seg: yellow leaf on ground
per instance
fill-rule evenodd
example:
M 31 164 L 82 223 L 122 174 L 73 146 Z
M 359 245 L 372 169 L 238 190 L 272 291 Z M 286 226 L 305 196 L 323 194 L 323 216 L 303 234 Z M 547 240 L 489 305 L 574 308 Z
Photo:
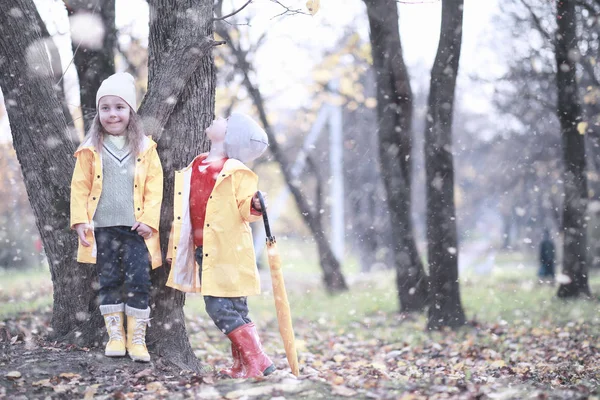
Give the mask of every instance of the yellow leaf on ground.
M 68 385 L 64 384 L 59 384 L 53 387 L 54 392 L 58 394 L 62 394 L 67 393 L 70 389 Z
M 347 357 L 342 354 L 335 354 L 333 358 L 336 363 L 340 363 L 344 360 L 347 359 L 345 358 Z
M 380 371 L 386 372 L 387 371 L 387 367 L 384 363 L 375 361 L 377 362 L 375 362 L 371 363 L 371 366 L 376 369 Z
M 495 360 L 491 365 L 492 368 L 500 368 L 505 366 L 505 364 L 504 360 Z
M 82 377 L 78 374 L 74 373 L 63 373 L 59 374 L 59 377 L 69 379 L 79 378 Z
M 588 124 L 587 122 L 579 122 L 577 125 L 577 129 L 578 131 L 581 135 L 585 134 L 586 130 L 587 130 Z
M 163 390 L 164 390 L 163 384 L 161 382 L 155 381 L 157 382 L 153 382 L 146 384 L 146 390 L 150 392 L 159 392 Z
M 455 371 L 462 371 L 464 368 L 464 362 L 459 362 L 459 363 L 452 365 L 451 369 L 452 368 Z
M 97 384 L 95 384 L 86 388 L 84 395 L 84 400 L 94 399 L 95 394 L 96 395 L 98 388 L 101 385 Z

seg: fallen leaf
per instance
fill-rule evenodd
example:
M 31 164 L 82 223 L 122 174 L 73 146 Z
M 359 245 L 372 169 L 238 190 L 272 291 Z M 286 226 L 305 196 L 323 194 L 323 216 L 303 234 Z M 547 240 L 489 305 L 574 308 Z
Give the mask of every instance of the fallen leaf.
M 346 358 L 347 357 L 342 354 L 335 354 L 333 358 L 336 363 L 340 363 L 346 359 Z
M 337 386 L 334 386 L 331 391 L 335 394 L 346 397 L 354 396 L 357 392 L 354 390 L 345 386 L 341 385 Z
M 146 390 L 152 392 L 158 392 L 164 390 L 164 387 L 162 383 L 157 381 L 155 382 L 153 382 L 146 384 Z
M 86 389 L 84 393 L 84 400 L 87 400 L 94 399 L 94 397 L 97 392 L 98 388 L 101 385 L 97 384 L 95 384 L 86 388 Z
M 14 380 L 21 378 L 22 374 L 18 371 L 10 371 L 4 376 L 9 379 Z
M 74 373 L 62 373 L 58 375 L 60 376 L 58 377 L 69 379 L 73 379 L 75 378 L 78 379 L 82 377 L 78 374 Z
M 62 384 L 60 384 L 53 387 L 54 392 L 59 394 L 66 393 L 70 389 L 68 385 Z
M 134 375 L 134 377 L 140 379 L 138 378 L 146 377 L 150 376 L 152 373 L 153 372 L 151 368 L 148 368 L 141 371 Z
M 274 385 L 270 385 L 266 386 L 256 387 L 246 389 L 236 390 L 230 392 L 225 395 L 225 398 L 230 399 L 236 399 L 242 397 L 246 398 L 250 396 L 265 396 L 271 394 L 274 389 Z
M 36 386 L 51 387 L 53 386 L 50 381 L 50 379 L 43 379 L 32 383 L 32 386 Z

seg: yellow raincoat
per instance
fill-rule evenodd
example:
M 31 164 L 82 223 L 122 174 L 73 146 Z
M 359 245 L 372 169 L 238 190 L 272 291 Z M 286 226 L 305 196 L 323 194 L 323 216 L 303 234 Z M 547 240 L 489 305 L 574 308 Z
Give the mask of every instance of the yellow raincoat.
M 153 230 L 152 236 L 145 240 L 151 259 L 152 268 L 156 268 L 162 265 L 159 235 L 159 226 L 163 189 L 163 172 L 156 148 L 156 143 L 148 137 L 144 137 L 140 152 L 135 161 L 134 192 L 134 212 L 136 221 L 146 224 Z M 93 225 L 93 219 L 102 190 L 102 158 L 89 140 L 74 153 L 77 159 L 71 183 L 71 229 L 78 223 L 85 223 Z M 97 251 L 93 230 L 89 230 L 86 237 L 91 246 L 85 247 L 79 242 L 77 257 L 78 262 L 95 264 Z
M 200 292 L 204 295 L 219 297 L 239 297 L 260 294 L 260 281 L 256 263 L 251 231 L 249 223 L 259 220 L 261 216 L 251 214 L 251 202 L 258 185 L 258 176 L 237 159 L 227 159 L 207 203 L 203 241 L 203 251 L 202 272 L 195 261 L 192 229 L 189 208 L 190 186 L 193 161 L 184 169 L 176 172 L 174 198 L 174 219 L 170 237 L 167 257 L 172 259 L 170 272 L 167 285 L 185 292 Z M 198 281 L 201 273 L 201 285 Z

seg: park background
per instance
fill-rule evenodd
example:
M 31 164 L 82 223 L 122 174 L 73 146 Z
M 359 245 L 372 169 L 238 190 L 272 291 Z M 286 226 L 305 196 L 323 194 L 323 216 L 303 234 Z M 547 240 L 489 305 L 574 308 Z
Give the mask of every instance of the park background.
M 202 365 L 156 361 L 148 368 L 121 361 L 116 366 L 98 359 L 94 343 L 77 343 L 72 332 L 56 335 L 51 317 L 57 302 L 53 280 L 32 206 L 35 190 L 28 194 L 13 139 L 21 134 L 6 108 L 23 106 L 10 99 L 0 107 L 0 306 L 2 355 L 0 395 L 57 396 L 109 395 L 152 396 L 329 398 L 338 397 L 398 398 L 487 396 L 491 398 L 587 398 L 598 394 L 598 345 L 600 269 L 600 216 L 598 98 L 599 2 L 591 0 L 578 1 L 571 16 L 577 54 L 569 53 L 579 113 L 570 128 L 561 127 L 560 73 L 557 64 L 557 5 L 544 0 L 464 1 L 459 66 L 436 76 L 434 66 L 440 37 L 451 37 L 442 22 L 442 3 L 457 7 L 460 1 L 322 1 L 312 16 L 304 1 L 216 2 L 214 28 L 215 38 L 228 43 L 214 48 L 214 116 L 240 110 L 252 115 L 272 132 L 278 147 L 251 165 L 260 177 L 260 188 L 269 194 L 269 216 L 283 262 L 301 362 L 301 380 L 289 376 L 276 322 L 261 223 L 253 224 L 264 294 L 250 300 L 252 315 L 264 334 L 263 342 L 281 370 L 274 378 L 252 383 L 214 381 L 210 373 L 228 363 L 227 341 L 211 324 L 199 295 L 187 295 L 184 321 L 192 351 Z M 69 142 L 78 143 L 93 112 L 97 83 L 115 71 L 128 71 L 136 77 L 139 104 L 149 87 L 150 10 L 170 3 L 137 0 L 83 1 L 35 0 L 39 31 L 53 75 L 47 77 L 63 107 Z M 443 185 L 427 177 L 426 161 L 437 157 L 431 150 L 432 108 L 449 109 L 453 119 L 440 133 L 451 159 L 455 230 L 428 222 L 428 213 L 444 209 L 449 200 L 428 207 L 427 188 Z M 583 157 L 585 190 L 581 223 L 569 234 L 583 239 L 585 251 L 564 256 L 566 198 L 572 197 L 566 184 L 566 162 Z M 386 64 L 374 62 L 372 32 L 392 33 L 396 11 L 401 46 L 383 52 L 401 64 L 393 64 L 397 84 L 391 90 L 399 99 L 380 96 Z M 450 284 L 453 308 L 437 325 L 430 309 L 437 303 L 426 295 L 421 305 L 404 300 L 437 282 Z M 408 197 L 386 187 L 386 169 L 381 150 L 403 144 L 388 159 L 409 171 L 402 184 L 411 188 Z M 555 276 L 539 278 L 539 251 L 546 230 L 556 246 Z M 193 153 L 207 148 L 202 132 L 213 115 L 203 116 L 189 125 Z M 431 105 L 432 88 L 445 76 L 458 76 L 450 98 Z M 559 287 L 572 284 L 571 264 L 585 265 L 585 284 L 559 299 Z M 440 249 L 451 256 L 440 270 L 457 272 L 458 280 L 431 270 L 427 255 Z M 172 2 L 172 16 L 193 21 L 193 9 L 206 1 Z M 410 122 L 400 120 L 386 137 L 385 110 L 412 111 Z M 567 135 L 577 135 L 580 153 L 568 155 L 564 148 Z M 39 131 L 36 141 L 45 147 L 53 147 L 48 132 Z M 443 232 L 439 244 L 428 238 L 428 230 Z M 16 8 L 30 1 L 8 1 Z M 73 264 L 77 268 L 93 271 L 92 266 Z M 79 365 L 88 356 L 87 368 Z

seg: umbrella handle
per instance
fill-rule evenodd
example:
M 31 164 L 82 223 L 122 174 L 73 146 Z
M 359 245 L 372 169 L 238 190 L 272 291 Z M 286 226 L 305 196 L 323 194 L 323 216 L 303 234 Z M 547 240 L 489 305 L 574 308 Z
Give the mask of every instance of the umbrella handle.
M 275 241 L 275 237 L 271 235 L 271 232 L 265 205 L 264 199 L 262 193 L 259 191 L 257 191 L 257 195 L 261 206 L 263 221 L 264 222 L 266 238 L 267 242 L 274 243 Z

